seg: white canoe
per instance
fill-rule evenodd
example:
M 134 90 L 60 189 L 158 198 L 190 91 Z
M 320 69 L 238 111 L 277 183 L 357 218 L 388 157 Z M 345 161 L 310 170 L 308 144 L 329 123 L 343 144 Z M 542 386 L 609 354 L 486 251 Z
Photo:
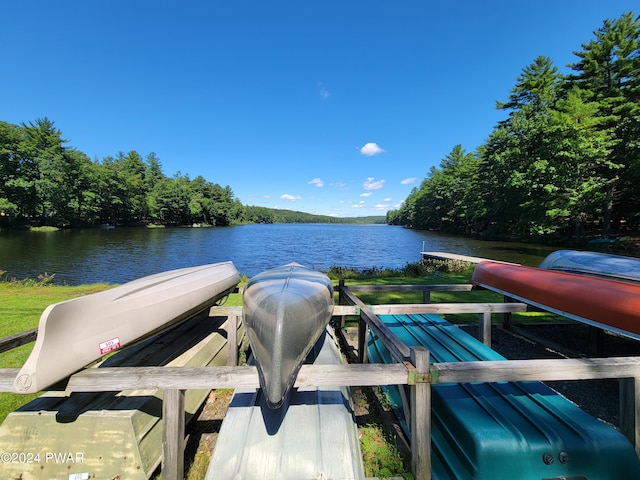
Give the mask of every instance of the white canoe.
M 640 283 L 640 258 L 631 257 L 597 252 L 569 250 L 558 250 L 548 255 L 540 264 L 537 268 L 573 273 L 584 274 L 624 281 Z
M 163 272 L 135 280 L 109 290 L 51 305 L 45 309 L 40 318 L 37 337 L 33 350 L 14 381 L 14 390 L 19 393 L 32 393 L 42 390 L 63 379 L 106 354 L 132 342 L 184 320 L 209 307 L 236 287 L 241 277 L 232 262 L 218 263 Z
M 296 263 L 292 263 L 284 266 L 263 272 L 250 279 L 243 292 L 243 312 L 245 327 L 252 351 L 257 361 L 260 384 L 265 394 L 268 405 L 272 408 L 278 408 L 283 402 L 287 393 L 295 381 L 302 362 L 325 328 L 333 314 L 333 289 L 331 281 L 326 275 Z

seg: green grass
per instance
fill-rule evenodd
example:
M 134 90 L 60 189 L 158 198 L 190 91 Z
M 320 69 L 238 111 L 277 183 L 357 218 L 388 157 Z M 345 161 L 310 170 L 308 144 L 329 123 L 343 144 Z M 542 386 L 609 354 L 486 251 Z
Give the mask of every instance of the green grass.
M 0 282 L 0 338 L 32 329 L 37 327 L 41 313 L 48 305 L 80 296 L 89 294 L 104 290 L 112 286 L 105 284 L 86 285 L 77 287 L 41 285 L 36 282 Z M 0 368 L 20 368 L 25 362 L 33 347 L 33 342 L 0 354 Z M 20 395 L 9 393 L 0 393 L 0 423 L 11 412 L 37 397 L 37 394 Z
M 405 472 L 403 457 L 394 445 L 392 440 L 389 439 L 382 428 L 375 424 L 369 424 L 359 429 L 361 448 L 366 477 L 386 478 L 401 475 L 405 478 L 413 478 Z
M 37 284 L 31 284 L 20 282 L 0 282 L 0 338 L 37 327 L 40 315 L 48 305 L 81 296 L 104 290 L 111 287 L 111 285 L 103 284 L 80 286 L 45 286 Z

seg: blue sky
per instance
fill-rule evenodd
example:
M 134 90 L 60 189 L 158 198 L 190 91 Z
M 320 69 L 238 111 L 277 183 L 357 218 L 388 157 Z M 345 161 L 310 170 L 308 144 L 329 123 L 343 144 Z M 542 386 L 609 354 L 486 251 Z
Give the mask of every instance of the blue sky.
M 0 120 L 18 124 L 48 116 L 73 147 L 95 159 L 135 150 L 144 156 L 155 151 L 168 177 L 178 172 L 230 187 L 243 204 L 298 210 L 334 216 L 382 215 L 397 207 L 457 143 L 472 152 L 483 143 L 504 112 L 495 111 L 495 100 L 506 100 L 520 72 L 539 55 L 550 56 L 562 73 L 606 18 L 616 18 L 628 10 L 640 11 L 631 0 L 573 0 L 331 1 L 180 1 L 146 0 L 18 1 L 3 1 L 0 18 Z

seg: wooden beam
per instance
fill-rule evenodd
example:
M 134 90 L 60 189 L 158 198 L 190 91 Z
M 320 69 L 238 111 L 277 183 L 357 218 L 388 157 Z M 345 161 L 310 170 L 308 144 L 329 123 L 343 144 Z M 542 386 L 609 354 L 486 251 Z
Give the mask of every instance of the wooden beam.
M 238 320 L 239 317 L 235 315 L 229 315 L 227 322 L 227 366 L 236 366 L 238 363 L 238 357 L 239 357 L 237 336 Z
M 508 381 L 538 381 L 581 380 L 611 378 L 628 378 L 640 376 L 640 357 L 614 357 L 610 358 L 552 359 L 496 361 L 441 363 L 431 364 L 432 383 L 455 383 Z
M 351 286 L 345 287 L 354 292 L 410 292 L 423 291 L 427 292 L 436 291 L 470 291 L 474 289 L 474 285 L 470 284 L 431 284 L 429 285 L 365 285 Z
M 487 310 L 479 314 L 479 340 L 485 345 L 491 348 L 492 344 L 491 335 L 491 322 L 492 318 L 491 315 L 491 311 Z
M 242 316 L 242 312 L 243 308 L 242 306 L 211 306 L 209 312 L 209 316 Z
M 37 335 L 37 328 L 5 337 L 0 339 L 0 353 L 8 351 L 35 340 Z
M 87 369 L 70 377 L 67 388 L 71 391 L 84 392 L 117 391 L 133 389 L 205 389 L 228 388 L 259 388 L 259 382 L 256 366 L 246 366 L 230 367 L 223 367 L 120 367 Z M 302 365 L 295 384 L 296 387 L 307 386 L 331 387 L 340 386 L 371 386 L 393 384 L 406 384 L 408 380 L 407 367 L 401 363 L 391 364 L 311 365 Z
M 19 368 L 2 368 L 0 371 L 0 392 L 14 392 L 13 385 L 14 381 L 18 374 L 20 370 Z
M 628 438 L 634 447 L 638 456 L 640 453 L 640 377 L 624 378 L 619 381 L 619 403 L 620 419 L 619 424 L 621 432 Z
M 369 331 L 367 323 L 364 318 L 360 317 L 358 324 L 357 349 L 358 357 L 358 362 L 362 364 L 368 363 L 367 340 L 368 335 Z
M 431 385 L 427 383 L 417 383 L 410 387 L 411 391 L 411 467 L 416 480 L 431 480 Z M 429 373 L 429 351 L 421 346 L 411 348 L 410 358 L 415 370 L 415 375 L 423 375 Z
M 162 413 L 164 425 L 163 434 L 162 480 L 183 480 L 184 476 L 185 420 L 185 391 L 177 389 L 165 389 L 163 393 L 163 402 Z
M 424 304 L 403 304 L 375 305 L 368 307 L 376 315 L 387 314 L 426 314 L 430 313 L 441 314 L 486 313 L 525 312 L 527 308 L 526 304 L 518 302 L 516 303 L 446 303 Z
M 242 318 L 242 314 L 243 314 L 241 306 L 214 306 L 210 308 L 209 315 L 212 316 L 236 316 Z M 334 305 L 333 316 L 350 315 L 359 315 L 359 309 L 352 305 Z
M 640 357 L 615 357 L 611 358 L 553 359 L 441 363 L 431 364 L 432 383 L 454 383 L 508 381 L 542 381 L 640 377 Z M 70 377 L 67 387 L 70 391 L 86 392 L 117 391 L 132 389 L 202 389 L 225 388 L 257 388 L 259 384 L 256 367 L 252 366 L 226 367 L 118 367 L 86 369 Z M 308 365 L 302 365 L 295 386 L 369 386 L 408 383 L 408 371 L 404 363 L 386 364 Z M 13 392 L 13 381 L 20 369 L 0 369 L 0 392 Z

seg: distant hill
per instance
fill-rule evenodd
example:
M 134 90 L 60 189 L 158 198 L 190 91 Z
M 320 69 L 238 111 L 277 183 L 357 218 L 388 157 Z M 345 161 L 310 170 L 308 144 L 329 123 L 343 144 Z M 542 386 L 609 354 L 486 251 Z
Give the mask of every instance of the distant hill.
M 276 209 L 254 206 L 244 206 L 246 220 L 252 223 L 319 223 L 342 224 L 386 224 L 386 216 L 351 217 L 337 217 L 322 215 L 316 215 L 304 212 L 281 209 Z

